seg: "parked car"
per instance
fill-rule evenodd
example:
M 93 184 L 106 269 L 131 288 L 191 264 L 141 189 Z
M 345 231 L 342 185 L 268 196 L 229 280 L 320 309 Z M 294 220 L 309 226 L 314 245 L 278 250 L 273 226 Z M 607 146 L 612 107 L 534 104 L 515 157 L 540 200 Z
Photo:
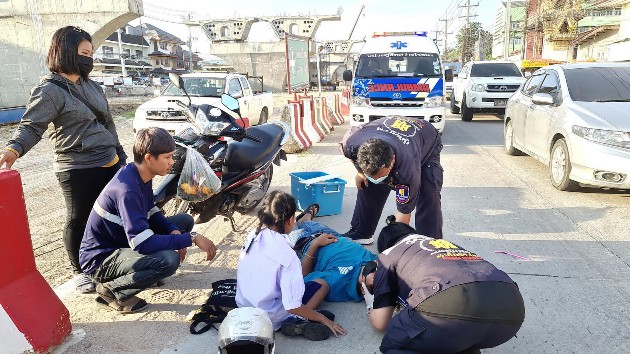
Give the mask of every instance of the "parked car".
M 582 63 L 549 66 L 534 72 L 519 91 L 509 100 L 504 121 L 505 150 L 510 156 L 524 152 L 549 166 L 551 182 L 555 188 L 565 191 L 577 190 L 581 184 L 619 189 L 630 189 L 630 157 L 630 65 L 607 63 Z
M 466 63 L 461 70 L 458 77 L 454 79 L 450 104 L 450 111 L 454 114 L 460 114 L 463 121 L 472 121 L 474 113 L 490 113 L 503 115 L 509 98 L 516 92 L 525 80 L 521 72 L 514 63 L 505 61 L 480 61 Z
M 239 101 L 241 115 L 248 118 L 251 125 L 264 124 L 273 110 L 273 101 L 272 94 L 267 92 L 254 93 L 246 76 L 232 73 L 193 73 L 181 75 L 187 92 L 194 105 L 207 104 L 223 109 L 220 98 L 223 93 L 227 93 Z M 180 106 L 171 101 L 178 100 L 188 105 L 189 100 L 181 89 L 171 83 L 156 97 L 144 103 L 137 108 L 133 124 L 134 131 L 153 126 L 161 127 L 167 130 L 172 134 L 178 134 L 186 125 L 186 117 Z

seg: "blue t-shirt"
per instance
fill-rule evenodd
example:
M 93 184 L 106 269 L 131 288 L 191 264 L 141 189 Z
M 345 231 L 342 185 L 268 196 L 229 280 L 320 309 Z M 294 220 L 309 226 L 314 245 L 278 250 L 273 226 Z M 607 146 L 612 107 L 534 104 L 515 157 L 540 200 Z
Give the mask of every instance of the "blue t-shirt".
M 317 279 L 323 279 L 329 284 L 329 292 L 325 300 L 331 302 L 360 301 L 364 298 L 357 290 L 357 281 L 359 277 L 362 265 L 377 258 L 377 256 L 358 244 L 346 237 L 341 236 L 335 233 L 338 237 L 338 241 L 323 247 L 319 248 L 315 260 L 313 271 L 303 278 L 305 282 Z M 310 243 L 304 247 L 305 254 L 310 247 Z
M 163 250 L 176 250 L 192 246 L 190 233 L 180 234 L 169 234 L 173 231 L 178 230 L 176 226 L 168 222 L 155 205 L 152 187 L 152 181 L 144 182 L 140 176 L 138 169 L 134 163 L 130 163 L 121 169 L 104 188 L 97 199 L 90 213 L 80 248 L 79 259 L 82 270 L 87 274 L 91 274 L 100 266 L 104 259 L 115 250 L 123 248 L 131 248 L 141 254 L 149 254 Z

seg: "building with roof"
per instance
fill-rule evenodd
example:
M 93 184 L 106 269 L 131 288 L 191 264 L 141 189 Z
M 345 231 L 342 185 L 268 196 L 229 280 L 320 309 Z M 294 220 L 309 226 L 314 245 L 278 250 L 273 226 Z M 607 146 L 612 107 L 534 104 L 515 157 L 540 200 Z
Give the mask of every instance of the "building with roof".
M 508 49 L 508 58 L 515 56 L 520 57 L 522 53 L 527 5 L 527 1 L 511 1 L 510 12 L 509 39 L 510 41 Z M 507 20 L 506 16 L 507 10 L 507 2 L 503 1 L 498 6 L 495 19 L 493 35 L 492 57 L 496 59 L 503 59 L 505 55 L 506 26 Z

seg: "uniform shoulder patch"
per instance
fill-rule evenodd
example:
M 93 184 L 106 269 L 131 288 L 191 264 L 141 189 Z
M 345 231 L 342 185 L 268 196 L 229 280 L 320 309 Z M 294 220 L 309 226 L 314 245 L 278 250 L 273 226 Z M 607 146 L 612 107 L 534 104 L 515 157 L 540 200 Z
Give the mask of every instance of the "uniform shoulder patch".
M 409 192 L 410 194 L 409 186 L 405 185 L 400 185 L 400 184 L 395 186 L 396 197 L 396 201 L 400 204 L 405 204 L 409 202 L 410 198 Z

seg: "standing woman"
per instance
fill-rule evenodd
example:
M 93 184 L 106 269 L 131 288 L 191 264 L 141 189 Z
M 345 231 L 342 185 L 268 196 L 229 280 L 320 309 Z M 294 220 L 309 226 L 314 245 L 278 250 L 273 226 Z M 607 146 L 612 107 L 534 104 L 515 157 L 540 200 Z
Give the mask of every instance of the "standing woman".
M 88 77 L 93 67 L 93 54 L 92 37 L 85 31 L 73 25 L 58 29 L 53 36 L 46 63 L 50 71 L 32 91 L 22 119 L 8 144 L 0 153 L 0 168 L 10 168 L 17 159 L 25 154 L 40 141 L 49 124 L 53 124 L 49 137 L 54 147 L 54 157 L 53 168 L 62 190 L 66 205 L 66 221 L 63 231 L 63 239 L 74 274 L 74 281 L 77 291 L 84 293 L 94 292 L 95 287 L 90 278 L 81 272 L 78 259 L 79 249 L 89 214 L 96 199 L 103 188 L 126 161 L 127 157 L 120 143 L 106 98 L 100 86 Z

